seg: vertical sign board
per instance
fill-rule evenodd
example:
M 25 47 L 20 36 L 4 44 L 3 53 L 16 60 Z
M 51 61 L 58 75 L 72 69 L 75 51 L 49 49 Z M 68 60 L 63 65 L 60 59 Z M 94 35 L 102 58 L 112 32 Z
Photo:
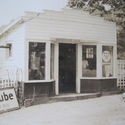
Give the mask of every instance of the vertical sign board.
M 3 112 L 9 111 L 12 110 L 20 108 L 19 107 L 19 106 L 16 96 L 14 89 L 15 88 L 7 88 L 3 89 L 0 89 L 0 113 Z

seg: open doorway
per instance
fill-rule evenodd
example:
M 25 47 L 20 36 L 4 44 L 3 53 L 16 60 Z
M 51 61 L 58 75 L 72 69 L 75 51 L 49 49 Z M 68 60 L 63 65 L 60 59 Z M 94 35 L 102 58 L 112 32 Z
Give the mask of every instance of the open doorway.
M 59 92 L 62 93 L 71 93 L 76 91 L 76 44 L 70 44 L 60 43 L 59 46 Z

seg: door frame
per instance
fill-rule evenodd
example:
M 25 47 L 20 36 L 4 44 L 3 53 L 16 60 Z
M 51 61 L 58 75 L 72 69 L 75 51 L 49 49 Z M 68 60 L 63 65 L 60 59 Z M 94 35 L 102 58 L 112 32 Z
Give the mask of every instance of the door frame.
M 76 88 L 75 92 L 78 93 L 80 93 L 80 79 L 82 76 L 82 44 L 78 43 L 79 42 L 74 43 L 68 42 L 64 42 L 67 43 L 72 44 L 76 44 Z M 57 95 L 61 94 L 59 92 L 59 44 L 61 43 L 65 43 L 63 42 L 55 42 L 54 58 L 54 72 L 55 86 L 55 94 Z

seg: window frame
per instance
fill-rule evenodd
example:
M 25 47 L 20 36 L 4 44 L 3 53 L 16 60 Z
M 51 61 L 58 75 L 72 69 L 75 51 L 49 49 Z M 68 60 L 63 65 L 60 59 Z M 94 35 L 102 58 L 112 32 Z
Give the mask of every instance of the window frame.
M 28 40 L 25 45 L 25 53 L 26 53 L 25 57 L 24 57 L 26 61 L 25 64 L 24 69 L 27 69 L 25 70 L 26 72 L 24 74 L 24 79 L 26 83 L 36 83 L 34 82 L 38 83 L 51 82 L 55 81 L 53 77 L 51 80 L 50 73 L 50 45 L 53 44 L 54 44 L 55 47 L 55 43 L 52 42 L 54 41 L 46 40 L 40 40 L 34 39 L 36 40 L 31 39 L 33 40 Z M 43 43 L 45 43 L 45 79 L 43 80 L 29 80 L 29 44 L 30 42 Z M 54 65 L 55 67 L 55 64 Z
M 103 76 L 103 70 L 101 74 L 103 79 L 108 79 L 116 77 L 115 76 L 115 72 L 114 67 L 115 63 L 114 62 L 115 60 L 114 55 L 115 57 L 114 53 L 115 49 L 114 51 L 115 47 L 114 45 L 102 44 L 102 49 L 101 53 L 103 53 L 103 47 L 112 47 L 112 58 L 111 63 L 106 63 L 102 61 L 101 66 L 102 64 L 102 71 L 103 69 L 103 64 L 111 64 L 112 68 L 112 76 L 111 77 L 109 76 Z M 102 57 L 101 60 L 103 60 Z
M 11 58 L 12 57 L 13 47 L 12 43 L 7 43 L 6 46 L 7 46 L 6 51 L 6 58 L 7 60 Z
M 116 62 L 117 58 L 117 45 L 113 43 L 101 43 L 97 41 L 98 42 L 94 42 L 86 43 L 88 42 L 81 43 L 81 46 L 86 45 L 95 45 L 96 47 L 96 61 L 97 65 L 96 69 L 97 67 L 96 72 L 96 77 L 86 77 L 82 76 L 82 71 L 81 74 L 81 79 L 112 79 L 117 78 L 117 72 L 115 68 L 113 71 L 113 76 L 111 77 L 103 77 L 102 74 L 102 46 L 112 46 L 113 48 L 113 68 L 117 66 L 117 60 Z M 81 66 L 82 68 L 82 63 Z M 82 49 L 82 47 L 80 48 Z M 80 51 L 82 52 L 82 50 Z
M 82 47 L 81 48 L 82 49 L 81 52 L 82 52 L 81 56 L 82 55 L 81 59 L 83 57 L 83 51 L 82 51 L 83 49 L 82 48 L 83 48 L 83 46 L 95 46 L 96 47 L 96 76 L 93 77 L 91 76 L 92 77 L 84 76 L 81 74 L 81 77 L 82 79 L 97 79 L 97 72 L 98 72 L 97 70 L 99 69 L 97 68 L 97 61 L 98 61 L 97 50 L 98 49 L 97 47 L 98 47 L 98 43 L 83 43 L 81 44 Z M 82 63 L 81 64 L 82 65 Z M 81 73 L 83 72 L 83 71 Z M 81 61 L 82 61 L 82 60 Z M 81 67 L 82 67 L 82 66 Z M 82 69 L 83 70 L 83 69 Z
M 34 41 L 36 42 L 32 41 L 29 41 L 28 46 L 29 50 L 28 48 L 28 58 L 29 56 L 28 61 L 28 80 L 30 81 L 32 81 L 37 80 L 35 81 L 41 80 L 45 80 L 46 76 L 46 43 L 44 42 L 38 42 Z M 41 44 L 39 43 L 44 44 L 44 53 L 42 50 L 42 54 L 44 54 L 44 78 L 42 79 L 30 79 L 30 74 L 29 73 L 30 67 L 29 63 L 30 65 L 30 55 L 29 57 L 30 53 L 30 43 L 36 43 Z

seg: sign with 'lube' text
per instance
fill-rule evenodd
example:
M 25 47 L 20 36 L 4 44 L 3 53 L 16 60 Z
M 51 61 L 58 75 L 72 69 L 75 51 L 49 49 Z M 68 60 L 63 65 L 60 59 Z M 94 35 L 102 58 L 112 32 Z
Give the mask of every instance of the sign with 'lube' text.
M 0 112 L 2 112 L 12 110 L 19 108 L 19 106 L 16 96 L 14 89 L 15 88 L 7 88 L 5 89 L 1 89 L 0 92 Z

